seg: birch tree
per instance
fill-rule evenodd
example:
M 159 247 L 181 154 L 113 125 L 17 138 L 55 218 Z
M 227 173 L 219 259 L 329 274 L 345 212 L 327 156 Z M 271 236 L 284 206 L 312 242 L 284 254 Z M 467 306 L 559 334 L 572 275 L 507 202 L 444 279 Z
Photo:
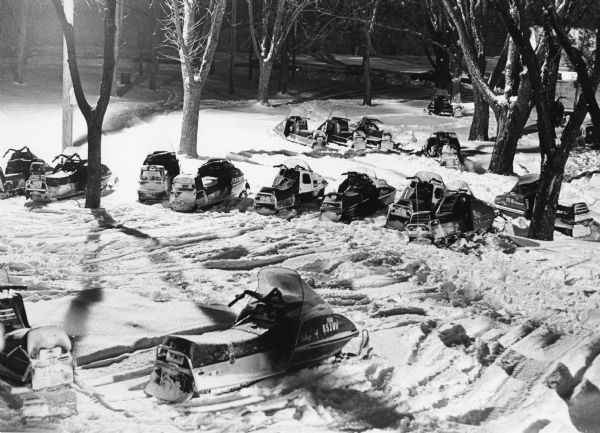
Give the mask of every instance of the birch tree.
M 210 0 L 206 1 L 194 0 L 169 0 L 167 5 L 169 14 L 167 33 L 167 39 L 177 46 L 183 81 L 184 96 L 182 124 L 180 142 L 178 153 L 187 155 L 191 157 L 197 157 L 197 141 L 199 114 L 201 94 L 210 70 L 217 45 L 226 4 L 226 0 Z
M 69 68 L 76 100 L 87 126 L 88 156 L 88 167 L 85 208 L 100 208 L 101 194 L 101 150 L 102 128 L 104 117 L 110 98 L 115 62 L 114 47 L 116 27 L 115 22 L 116 0 L 105 0 L 103 4 L 104 14 L 103 22 L 104 32 L 103 63 L 99 97 L 93 108 L 87 101 L 83 89 L 78 66 L 75 42 L 75 34 L 73 26 L 66 18 L 62 0 L 52 0 L 67 46 Z

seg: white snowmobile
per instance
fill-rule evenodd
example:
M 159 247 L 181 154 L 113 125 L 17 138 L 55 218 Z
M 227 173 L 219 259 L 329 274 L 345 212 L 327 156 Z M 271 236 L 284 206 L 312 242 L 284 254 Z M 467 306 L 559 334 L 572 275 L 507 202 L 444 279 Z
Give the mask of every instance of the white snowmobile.
M 68 335 L 61 329 L 54 326 L 44 326 L 33 328 L 29 325 L 22 297 L 16 290 L 26 290 L 25 286 L 1 285 L 0 290 L 0 324 L 4 329 L 4 346 L 0 351 L 0 377 L 10 384 L 19 386 L 28 385 L 34 390 L 38 390 L 72 383 L 74 378 L 74 362 L 71 354 L 72 346 Z
M 200 167 L 196 175 L 180 174 L 174 178 L 170 199 L 171 210 L 186 212 L 193 211 L 199 208 L 203 208 L 217 204 L 230 197 L 241 197 L 247 195 L 248 184 L 242 171 L 226 160 L 220 159 L 211 159 Z
M 314 131 L 308 129 L 308 118 L 300 116 L 289 116 L 281 122 L 273 129 L 275 133 L 289 141 L 311 147 L 313 146 L 315 140 Z
M 256 291 L 246 290 L 232 301 L 230 306 L 247 296 L 251 299 L 240 313 L 233 327 L 227 330 L 209 332 L 199 335 L 169 335 L 158 348 L 154 369 L 145 388 L 147 394 L 171 402 L 182 402 L 202 393 L 229 391 L 290 370 L 316 364 L 338 353 L 350 339 L 358 335 L 355 325 L 344 316 L 334 313 L 329 305 L 293 270 L 282 268 L 265 268 L 258 274 L 258 286 Z
M 138 192 L 139 201 L 160 200 L 169 196 L 174 178 L 180 174 L 179 162 L 176 156 L 175 152 L 158 151 L 150 154 L 146 157 L 141 168 Z
M 82 158 L 76 153 L 69 155 L 60 154 L 54 158 L 53 162 L 61 157 L 61 162 L 55 167 L 52 173 L 42 173 L 37 170 L 26 186 L 26 195 L 34 200 L 52 200 L 72 197 L 76 195 L 85 193 L 88 173 L 88 160 Z M 101 189 L 106 189 L 112 176 L 112 172 L 106 165 L 101 164 Z
M 306 162 L 298 159 L 291 158 L 287 160 L 282 164 L 275 166 L 279 171 L 273 183 L 273 187 L 263 187 L 256 196 L 255 201 L 255 208 L 259 213 L 266 214 L 271 214 L 281 210 L 295 207 L 299 202 L 314 200 L 322 198 L 328 183 L 323 176 L 313 171 Z

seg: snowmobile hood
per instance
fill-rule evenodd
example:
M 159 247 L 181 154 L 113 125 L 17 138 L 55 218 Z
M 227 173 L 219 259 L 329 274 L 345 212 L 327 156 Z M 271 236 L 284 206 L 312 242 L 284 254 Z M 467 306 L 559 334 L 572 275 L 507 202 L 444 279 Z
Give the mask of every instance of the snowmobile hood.
M 271 292 L 275 288 L 280 290 L 284 304 L 301 303 L 302 306 L 299 312 L 299 319 L 304 320 L 322 314 L 332 314 L 333 312 L 331 308 L 300 276 L 296 271 L 287 268 L 269 267 L 261 270 L 258 275 L 258 286 L 256 290 L 257 294 L 264 296 Z M 251 300 L 248 306 L 256 301 Z

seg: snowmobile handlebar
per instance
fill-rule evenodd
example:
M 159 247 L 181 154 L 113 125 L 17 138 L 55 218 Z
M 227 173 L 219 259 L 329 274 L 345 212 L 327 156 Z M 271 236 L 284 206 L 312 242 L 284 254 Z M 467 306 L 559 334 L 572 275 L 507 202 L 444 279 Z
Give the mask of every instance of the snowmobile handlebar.
M 252 297 L 256 299 L 260 302 L 262 302 L 268 305 L 274 305 L 273 297 L 276 297 L 278 301 L 282 304 L 284 304 L 283 298 L 281 293 L 278 288 L 273 288 L 267 295 L 263 296 L 259 295 L 257 292 L 249 290 L 245 290 L 239 295 L 235 296 L 234 300 L 229 303 L 227 307 L 231 307 L 247 295 Z
M 55 157 L 52 161 L 53 162 L 57 160 L 58 158 L 62 157 L 66 159 L 67 160 L 73 160 L 76 156 L 78 160 L 81 161 L 81 157 L 77 154 L 79 153 L 75 153 L 69 156 L 64 154 L 60 154 Z
M 24 146 L 20 149 L 15 149 L 11 148 L 6 151 L 3 156 L 4 157 L 10 152 L 21 152 L 25 151 L 29 152 L 31 150 L 27 147 L 29 146 Z

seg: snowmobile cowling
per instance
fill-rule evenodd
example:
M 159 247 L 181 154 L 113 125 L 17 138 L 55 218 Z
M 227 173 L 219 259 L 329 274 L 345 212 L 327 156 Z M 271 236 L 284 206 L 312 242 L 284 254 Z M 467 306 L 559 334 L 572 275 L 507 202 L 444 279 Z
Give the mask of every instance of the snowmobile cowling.
M 73 383 L 74 365 L 71 353 L 72 345 L 68 335 L 60 328 L 53 326 L 43 326 L 31 328 L 28 321 L 22 297 L 16 290 L 24 290 L 24 286 L 0 286 L 0 323 L 4 328 L 5 332 L 3 348 L 0 352 L 0 377 L 12 384 L 19 385 L 30 385 L 33 391 Z
M 293 270 L 282 268 L 265 268 L 258 274 L 258 288 L 254 291 L 246 290 L 231 301 L 230 307 L 244 297 L 250 298 L 246 306 L 241 310 L 233 327 L 227 330 L 208 332 L 198 335 L 174 335 L 166 337 L 157 350 L 155 365 L 145 389 L 146 393 L 165 401 L 182 402 L 202 393 L 224 392 L 250 384 L 262 379 L 321 362 L 339 352 L 350 339 L 358 335 L 355 325 L 344 316 L 334 313 L 329 305 Z

